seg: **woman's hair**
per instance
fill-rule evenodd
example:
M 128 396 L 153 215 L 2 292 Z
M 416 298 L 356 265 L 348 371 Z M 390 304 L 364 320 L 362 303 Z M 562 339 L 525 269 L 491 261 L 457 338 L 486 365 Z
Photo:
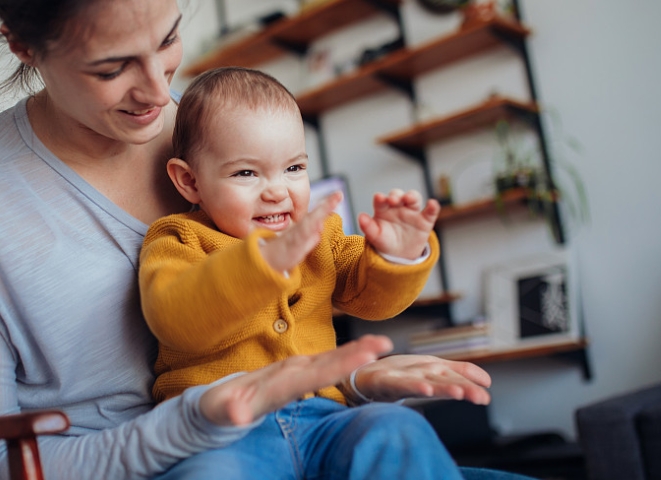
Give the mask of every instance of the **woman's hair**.
M 174 156 L 190 163 L 193 157 L 205 143 L 205 136 L 208 131 L 211 117 L 218 112 L 229 111 L 238 107 L 254 110 L 274 108 L 294 112 L 300 116 L 300 112 L 294 96 L 275 78 L 261 71 L 238 67 L 224 67 L 207 71 L 195 78 L 185 91 L 179 104 L 173 135 Z
M 69 21 L 76 16 L 84 9 L 88 8 L 98 0 L 0 0 L 0 22 L 4 24 L 16 39 L 30 48 L 37 55 L 45 55 L 49 42 L 60 40 Z M 25 64 L 21 63 L 11 76 L 0 83 L 0 92 L 5 91 L 17 84 L 27 91 L 32 91 L 35 80 L 40 78 L 35 68 Z

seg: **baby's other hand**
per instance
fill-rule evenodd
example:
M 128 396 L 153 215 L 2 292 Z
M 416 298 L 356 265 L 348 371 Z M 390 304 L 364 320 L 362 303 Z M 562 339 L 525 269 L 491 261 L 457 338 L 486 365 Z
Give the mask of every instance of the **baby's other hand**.
M 440 205 L 435 199 L 429 199 L 423 207 L 423 200 L 421 194 L 415 190 L 411 190 L 405 193 L 400 189 L 394 189 L 387 196 L 381 193 L 375 194 L 373 199 L 374 211 L 373 218 L 364 213 L 360 214 L 358 221 L 367 241 L 377 250 L 382 253 L 412 260 L 419 258 L 422 254 L 440 211 Z

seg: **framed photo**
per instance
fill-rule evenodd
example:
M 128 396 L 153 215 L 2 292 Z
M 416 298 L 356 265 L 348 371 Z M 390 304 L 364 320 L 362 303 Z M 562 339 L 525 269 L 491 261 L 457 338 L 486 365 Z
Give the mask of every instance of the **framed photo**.
M 491 324 L 492 346 L 508 348 L 523 344 L 544 343 L 579 338 L 574 277 L 569 267 L 565 253 L 554 252 L 517 260 L 510 263 L 496 266 L 489 269 L 486 274 L 485 299 L 487 316 Z
M 309 211 L 313 209 L 321 199 L 336 191 L 341 191 L 343 195 L 343 199 L 334 211 L 342 218 L 343 232 L 347 235 L 357 234 L 357 229 L 356 222 L 349 192 L 349 187 L 348 182 L 344 176 L 340 175 L 331 175 L 311 182 Z

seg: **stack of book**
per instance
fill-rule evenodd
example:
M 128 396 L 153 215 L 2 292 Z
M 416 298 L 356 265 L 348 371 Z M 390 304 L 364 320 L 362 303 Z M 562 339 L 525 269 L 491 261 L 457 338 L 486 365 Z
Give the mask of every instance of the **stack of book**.
M 409 353 L 436 355 L 446 357 L 459 356 L 463 353 L 472 352 L 479 350 L 487 350 L 490 346 L 490 341 L 489 328 L 487 323 L 477 323 L 444 328 L 432 331 L 421 332 L 411 335 L 409 339 Z

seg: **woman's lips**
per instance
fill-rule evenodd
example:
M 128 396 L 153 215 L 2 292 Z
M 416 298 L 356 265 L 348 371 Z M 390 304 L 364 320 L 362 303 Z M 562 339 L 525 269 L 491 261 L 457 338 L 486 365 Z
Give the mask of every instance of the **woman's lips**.
M 161 112 L 161 107 L 151 107 L 151 108 L 139 110 L 124 110 L 122 111 L 126 116 L 129 119 L 133 122 L 140 125 L 147 125 L 151 123 L 159 117 Z

